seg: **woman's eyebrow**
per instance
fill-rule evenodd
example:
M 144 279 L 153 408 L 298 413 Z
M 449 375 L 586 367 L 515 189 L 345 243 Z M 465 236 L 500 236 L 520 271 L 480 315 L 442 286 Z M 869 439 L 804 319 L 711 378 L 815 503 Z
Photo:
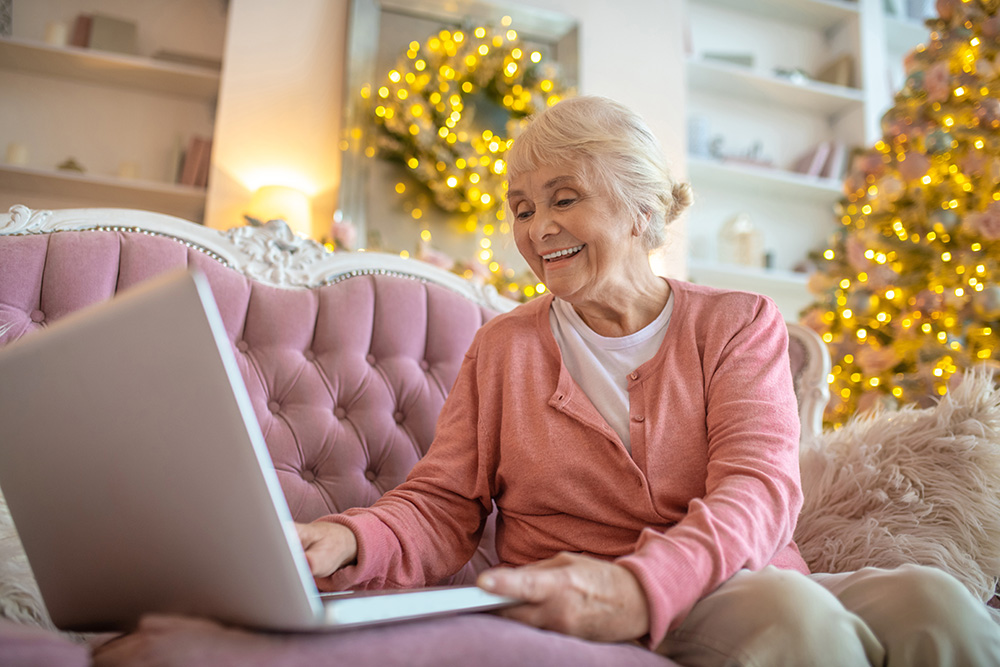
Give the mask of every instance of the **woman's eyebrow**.
M 551 179 L 544 184 L 544 188 L 549 189 L 569 183 L 575 182 L 575 177 L 568 175 L 561 175 L 563 176 L 558 176 Z
M 569 183 L 575 183 L 575 178 L 570 175 L 561 175 L 553 178 L 543 184 L 543 189 L 550 189 Z M 526 196 L 523 190 L 516 189 L 508 191 L 507 196 L 508 200 L 518 196 L 522 197 Z

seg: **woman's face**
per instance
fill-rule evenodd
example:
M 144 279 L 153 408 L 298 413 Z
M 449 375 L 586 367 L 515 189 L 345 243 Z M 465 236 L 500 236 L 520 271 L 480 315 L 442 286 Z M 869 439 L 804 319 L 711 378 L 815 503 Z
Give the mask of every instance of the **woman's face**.
M 576 175 L 566 164 L 543 166 L 512 178 L 509 185 L 508 203 L 513 219 L 512 226 L 517 247 L 535 274 L 553 294 L 575 305 L 615 298 L 621 287 L 627 287 L 637 262 L 648 263 L 647 254 L 638 237 L 632 233 L 633 226 L 600 183 Z

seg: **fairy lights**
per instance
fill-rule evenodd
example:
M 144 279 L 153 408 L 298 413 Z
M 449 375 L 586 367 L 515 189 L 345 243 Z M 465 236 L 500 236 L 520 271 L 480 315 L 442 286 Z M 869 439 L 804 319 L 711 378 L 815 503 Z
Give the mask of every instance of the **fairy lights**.
M 404 164 L 416 187 L 397 184 L 394 191 L 411 203 L 405 206 L 415 220 L 424 212 L 414 204 L 422 194 L 434 207 L 459 218 L 458 228 L 487 238 L 497 232 L 510 231 L 503 218 L 505 154 L 529 116 L 573 93 L 560 79 L 557 67 L 545 60 L 540 50 L 527 48 L 507 17 L 502 18 L 500 27 L 480 26 L 467 30 L 442 30 L 422 42 L 411 41 L 394 68 L 387 72 L 378 86 L 365 86 L 361 92 L 379 129 L 376 150 L 365 152 Z M 523 298 L 545 291 L 536 285 L 514 283 L 513 272 L 496 261 L 488 245 L 480 247 L 475 259 L 490 273 L 497 288 Z M 477 272 L 460 266 L 458 272 L 470 276 Z
M 542 62 L 540 51 L 526 52 L 516 31 L 509 27 L 509 19 L 500 31 L 483 25 L 468 31 L 441 30 L 421 44 L 412 40 L 397 66 L 386 74 L 371 108 L 380 130 L 379 155 L 407 164 L 413 178 L 430 193 L 436 206 L 449 213 L 475 214 L 484 219 L 503 220 L 502 186 L 505 163 L 503 157 L 528 116 L 572 93 L 559 79 L 556 67 Z

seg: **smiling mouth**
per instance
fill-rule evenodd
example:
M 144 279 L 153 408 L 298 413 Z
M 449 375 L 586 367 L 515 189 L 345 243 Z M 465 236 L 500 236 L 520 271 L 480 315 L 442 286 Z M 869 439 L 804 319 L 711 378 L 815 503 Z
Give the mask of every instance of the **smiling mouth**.
M 550 262 L 568 258 L 573 256 L 580 252 L 584 247 L 585 243 L 575 247 L 569 248 L 543 255 L 542 254 L 543 261 Z

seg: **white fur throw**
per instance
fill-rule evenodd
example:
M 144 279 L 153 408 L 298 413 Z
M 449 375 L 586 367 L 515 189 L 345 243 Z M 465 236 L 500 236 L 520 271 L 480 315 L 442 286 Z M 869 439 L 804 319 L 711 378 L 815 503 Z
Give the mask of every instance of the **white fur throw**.
M 952 574 L 984 601 L 992 598 L 1000 572 L 1000 393 L 987 371 L 975 371 L 931 408 L 880 412 L 854 418 L 840 430 L 826 432 L 801 455 L 802 481 L 806 496 L 795 537 L 805 559 L 814 572 L 846 572 L 869 566 L 890 568 L 907 562 L 935 566 Z
M 54 627 L 41 600 L 41 596 L 9 513 L 5 498 L 0 493 L 0 616 L 23 624 L 39 626 L 50 629 Z

